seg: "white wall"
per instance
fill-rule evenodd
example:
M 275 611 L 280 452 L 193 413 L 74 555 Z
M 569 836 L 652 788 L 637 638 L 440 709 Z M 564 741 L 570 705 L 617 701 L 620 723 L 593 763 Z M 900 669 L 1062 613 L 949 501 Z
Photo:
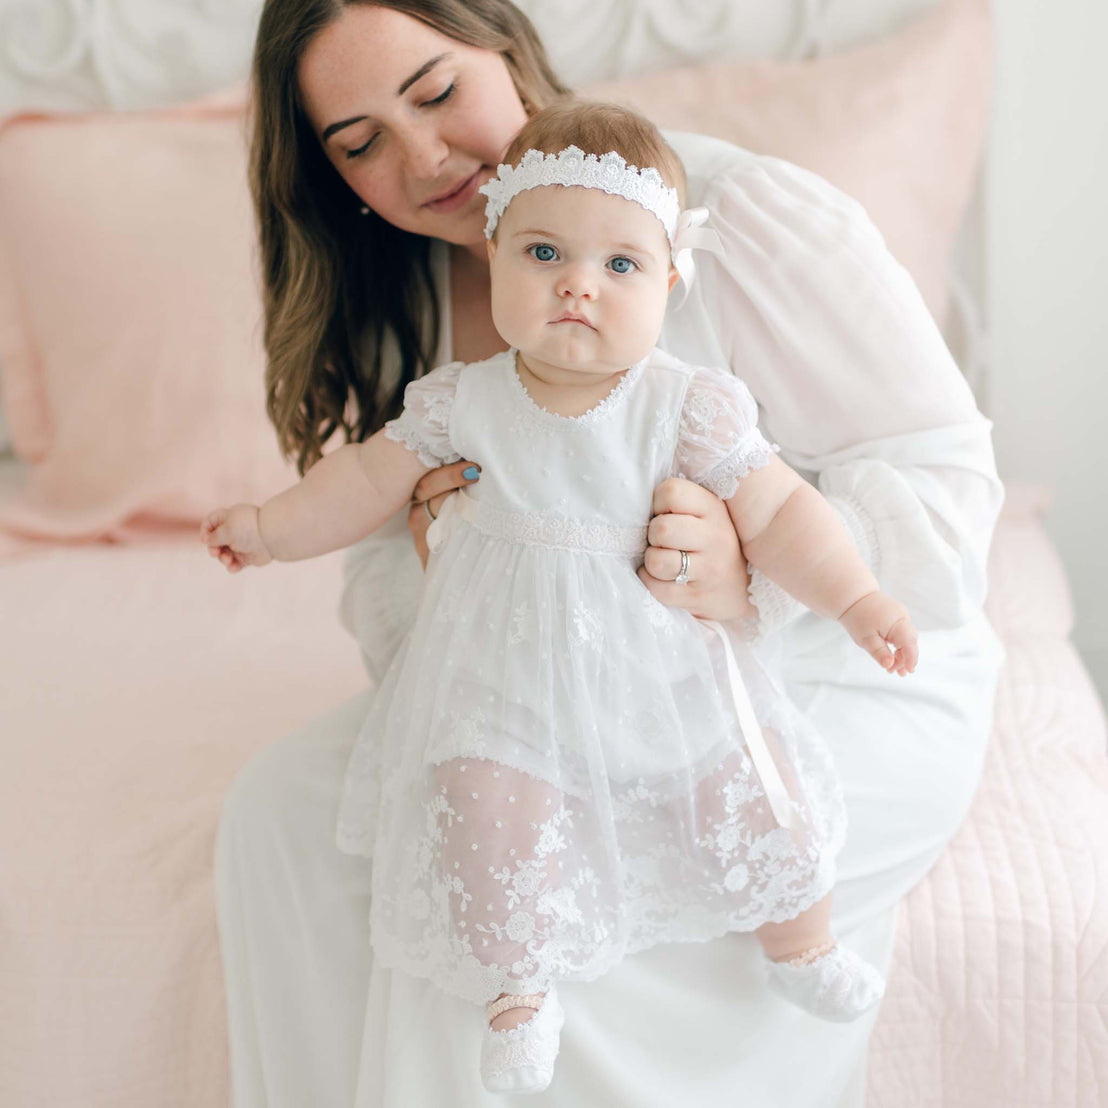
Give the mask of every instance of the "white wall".
M 1108 441 L 1108 41 L 1108 5 L 1102 0 L 993 0 L 997 27 L 997 96 L 987 168 L 990 362 L 987 405 L 994 420 L 998 463 L 1003 478 L 1046 482 L 1055 494 L 1045 522 L 1069 572 L 1076 612 L 1074 639 L 1104 699 L 1108 701 Z

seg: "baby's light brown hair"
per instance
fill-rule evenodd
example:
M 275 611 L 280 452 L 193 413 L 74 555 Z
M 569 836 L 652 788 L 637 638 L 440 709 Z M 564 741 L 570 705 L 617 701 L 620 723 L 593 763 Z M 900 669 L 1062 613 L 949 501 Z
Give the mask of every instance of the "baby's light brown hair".
M 655 168 L 668 186 L 676 189 L 680 208 L 685 208 L 686 176 L 680 158 L 665 140 L 656 126 L 643 116 L 620 105 L 596 101 L 563 99 L 539 111 L 530 118 L 507 149 L 503 162 L 516 166 L 528 149 L 536 149 L 544 153 L 557 153 L 573 144 L 585 153 L 599 156 L 614 150 L 630 165 Z

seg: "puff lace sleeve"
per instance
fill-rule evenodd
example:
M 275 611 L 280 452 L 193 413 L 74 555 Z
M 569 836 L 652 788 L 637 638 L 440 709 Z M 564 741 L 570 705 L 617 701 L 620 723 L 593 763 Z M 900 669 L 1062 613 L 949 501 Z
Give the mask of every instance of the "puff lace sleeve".
M 777 449 L 766 441 L 757 426 L 757 405 L 744 383 L 728 371 L 715 368 L 697 368 L 689 381 L 680 418 L 674 464 L 675 474 L 703 486 L 724 500 L 733 496 L 740 480 L 751 472 L 765 466 Z
M 450 436 L 451 417 L 460 373 L 465 363 L 458 361 L 440 366 L 406 386 L 404 394 L 404 407 L 399 417 L 384 424 L 385 437 L 402 444 L 416 453 L 421 463 L 432 469 L 460 460 L 461 455 L 454 450 Z

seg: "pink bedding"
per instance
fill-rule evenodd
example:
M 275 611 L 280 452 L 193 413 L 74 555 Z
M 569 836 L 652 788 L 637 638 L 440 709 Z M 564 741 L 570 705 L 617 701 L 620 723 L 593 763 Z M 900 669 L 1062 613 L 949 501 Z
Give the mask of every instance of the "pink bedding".
M 0 607 L 7 632 L 0 643 L 0 724 L 5 772 L 0 782 L 0 996 L 0 1103 L 11 1108 L 211 1108 L 228 1102 L 224 1000 L 211 880 L 212 849 L 222 796 L 235 773 L 260 747 L 365 685 L 357 649 L 336 620 L 340 556 L 232 576 L 218 572 L 191 536 L 166 536 L 150 544 L 64 546 L 0 564 Z M 1013 489 L 994 545 L 991 613 L 1008 651 L 993 746 L 980 794 L 954 843 L 902 907 L 895 967 L 871 1049 L 870 1104 L 876 1108 L 1094 1105 L 1108 1085 L 1108 775 L 1103 713 L 1069 641 L 1071 614 L 1064 575 L 1037 519 L 1034 497 Z
M 1074 616 L 1063 568 L 1037 517 L 1048 501 L 1042 489 L 1011 488 L 990 558 L 989 618 L 1003 640 L 1007 656 L 999 687 L 993 737 L 980 790 L 960 831 L 924 881 L 902 903 L 892 973 L 870 1051 L 868 1108 L 1031 1108 L 1091 1108 L 1108 1103 L 1108 769 L 1104 711 L 1069 637 Z
M 229 1096 L 223 987 L 212 884 L 212 851 L 223 795 L 236 772 L 261 746 L 366 686 L 355 642 L 337 623 L 340 556 L 232 576 L 217 568 L 198 542 L 178 538 L 147 546 L 88 545 L 54 549 L 23 560 L 0 562 L 0 605 L 6 630 L 0 642 L 0 725 L 4 767 L 0 788 L 0 1105 L 11 1108 L 222 1108 Z

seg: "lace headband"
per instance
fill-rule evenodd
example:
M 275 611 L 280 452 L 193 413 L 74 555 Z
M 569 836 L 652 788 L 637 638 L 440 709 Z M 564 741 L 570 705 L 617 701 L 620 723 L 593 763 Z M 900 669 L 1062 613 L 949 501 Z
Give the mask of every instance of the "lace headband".
M 667 186 L 658 171 L 652 167 L 638 169 L 613 150 L 602 155 L 587 154 L 572 144 L 560 152 L 547 154 L 536 149 L 526 150 L 517 167 L 502 162 L 497 169 L 497 176 L 479 187 L 478 191 L 487 196 L 485 236 L 491 238 L 500 219 L 511 201 L 518 193 L 538 187 L 556 185 L 592 188 L 633 201 L 658 218 L 663 225 L 670 245 L 671 258 L 686 286 L 686 297 L 695 273 L 691 249 L 705 249 L 722 256 L 722 244 L 715 231 L 701 226 L 709 215 L 707 208 L 680 209 L 676 188 Z

